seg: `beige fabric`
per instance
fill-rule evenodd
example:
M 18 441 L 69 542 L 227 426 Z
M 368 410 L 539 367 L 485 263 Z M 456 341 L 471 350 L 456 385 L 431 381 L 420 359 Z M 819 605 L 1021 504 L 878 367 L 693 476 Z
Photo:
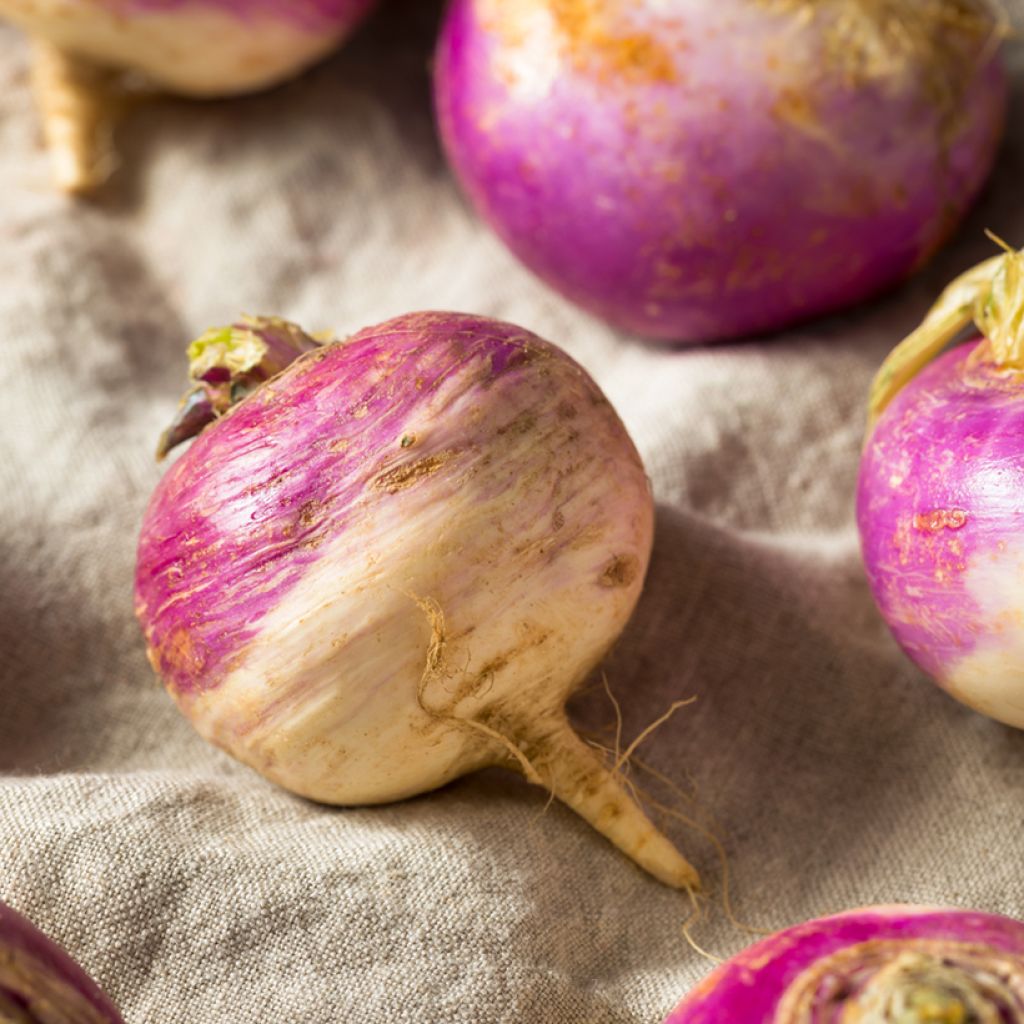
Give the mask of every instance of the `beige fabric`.
M 197 106 L 168 100 L 139 111 L 122 132 L 127 169 L 97 203 L 73 205 L 51 194 L 28 95 L 24 44 L 12 30 L 0 31 L 0 343 L 4 368 L 0 502 L 0 896 L 68 946 L 122 1006 L 129 1023 L 576 1022 L 654 1024 L 709 966 L 681 935 L 687 900 L 649 880 L 572 814 L 509 774 L 493 771 L 400 806 L 355 811 L 318 808 L 279 791 L 201 742 L 153 679 L 130 607 L 134 541 L 143 505 L 160 472 L 150 454 L 184 380 L 183 341 L 242 310 L 280 313 L 311 327 L 351 330 L 413 308 L 450 307 L 510 318 L 567 347 L 603 384 L 642 449 L 660 501 L 656 554 L 637 618 L 606 667 L 632 737 L 678 696 L 699 695 L 643 748 L 645 760 L 683 786 L 692 782 L 729 848 L 739 914 L 770 928 L 856 904 L 899 900 L 963 904 L 1024 916 L 1024 735 L 978 717 L 942 695 L 904 661 L 875 612 L 861 573 L 851 509 L 866 385 L 879 361 L 951 275 L 991 252 L 983 226 L 1024 243 L 1024 64 L 1018 59 L 1012 134 L 991 189 L 959 239 L 920 279 L 885 301 L 767 342 L 678 352 L 635 344 L 585 316 L 537 284 L 471 216 L 452 185 L 433 135 L 425 78 L 435 5 L 398 0 L 341 56 L 297 83 L 257 99 Z M 747 943 L 715 906 L 696 938 L 723 955 Z M 721 874 L 710 844 L 671 822 L 670 831 L 714 884 Z M 577 720 L 595 730 L 613 721 L 599 686 L 576 702 Z

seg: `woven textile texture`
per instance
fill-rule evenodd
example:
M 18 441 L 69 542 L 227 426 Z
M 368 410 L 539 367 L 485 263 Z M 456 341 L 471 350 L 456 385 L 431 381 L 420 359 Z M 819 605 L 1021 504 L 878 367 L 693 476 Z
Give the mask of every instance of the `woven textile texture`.
M 94 203 L 70 203 L 51 192 L 28 84 L 27 48 L 18 32 L 0 28 L 0 339 L 4 370 L 0 513 L 0 896 L 66 946 L 121 1006 L 129 1024 L 332 1024 L 340 1021 L 449 1024 L 655 1024 L 711 965 L 683 937 L 689 901 L 646 877 L 573 814 L 509 773 L 491 770 L 404 804 L 360 810 L 321 808 L 279 790 L 201 741 L 152 676 L 132 609 L 134 545 L 145 502 L 161 472 L 151 454 L 185 381 L 184 342 L 241 311 L 273 313 L 344 333 L 415 308 L 454 308 L 513 320 L 563 346 L 589 369 L 618 408 L 643 454 L 659 502 L 655 554 L 640 609 L 603 670 L 622 707 L 628 740 L 679 697 L 698 696 L 643 744 L 640 758 L 686 792 L 669 794 L 638 767 L 636 781 L 684 812 L 702 814 L 727 846 L 737 915 L 765 928 L 867 903 L 903 901 L 966 905 L 1024 917 L 1024 734 L 977 716 L 936 690 L 901 655 L 874 609 L 861 569 L 851 508 L 868 382 L 886 352 L 914 325 L 947 279 L 993 252 L 982 228 L 1024 243 L 1024 61 L 1016 57 L 1010 136 L 990 187 L 958 238 L 913 282 L 880 301 L 766 341 L 682 350 L 643 345 L 582 314 L 529 276 L 467 209 L 446 169 L 432 126 L 427 70 L 439 6 L 426 0 L 392 0 L 343 52 L 293 84 L 254 98 L 203 104 L 161 99 L 132 114 L 121 133 L 125 167 Z M 714 895 L 693 937 L 722 956 L 747 944 Z M 665 826 L 720 895 L 721 865 L 709 840 L 672 820 Z M 579 727 L 605 736 L 615 713 L 599 683 L 571 705 Z

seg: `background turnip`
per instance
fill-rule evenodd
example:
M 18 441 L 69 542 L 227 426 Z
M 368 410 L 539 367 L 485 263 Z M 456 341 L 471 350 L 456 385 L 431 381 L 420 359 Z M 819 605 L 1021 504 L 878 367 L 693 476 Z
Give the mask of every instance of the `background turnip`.
M 801 319 L 855 303 L 910 274 L 948 237 L 988 174 L 1003 127 L 1006 87 L 998 53 L 999 19 L 986 0 L 724 0 L 705 3 L 672 0 L 453 0 L 437 54 L 436 95 L 440 128 L 451 162 L 475 207 L 526 265 L 568 297 L 619 327 L 665 341 L 701 341 L 775 330 Z
M 226 96 L 264 88 L 290 77 L 333 50 L 377 0 L 73 0 L 0 0 L 0 14 L 22 26 L 35 41 L 35 80 L 45 132 L 52 151 L 57 185 L 70 192 L 86 191 L 104 180 L 113 165 L 109 136 L 119 91 L 118 72 L 137 72 L 157 87 L 182 95 L 202 98 Z

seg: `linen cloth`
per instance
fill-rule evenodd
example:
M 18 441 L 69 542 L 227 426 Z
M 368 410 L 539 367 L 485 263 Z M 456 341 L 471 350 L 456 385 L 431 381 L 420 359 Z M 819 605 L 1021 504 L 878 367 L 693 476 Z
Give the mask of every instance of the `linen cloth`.
M 121 1006 L 128 1024 L 395 1022 L 655 1024 L 712 965 L 682 935 L 690 902 L 648 878 L 572 813 L 508 772 L 488 771 L 401 805 L 356 810 L 319 807 L 285 793 L 202 742 L 153 678 L 132 612 L 134 545 L 145 502 L 161 472 L 151 453 L 185 383 L 184 344 L 208 326 L 259 311 L 346 333 L 414 308 L 451 308 L 508 318 L 562 345 L 591 371 L 622 415 L 645 459 L 658 500 L 657 544 L 640 609 L 603 670 L 622 707 L 627 741 L 680 697 L 698 696 L 643 744 L 640 759 L 695 796 L 692 803 L 637 770 L 635 781 L 685 813 L 700 815 L 726 844 L 737 915 L 767 929 L 856 905 L 900 901 L 952 904 L 1024 916 L 1024 734 L 971 713 L 933 687 L 899 652 L 874 608 L 861 570 L 852 507 L 868 379 L 952 276 L 993 252 L 982 227 L 1024 244 L 1024 62 L 1015 54 L 1011 132 L 989 190 L 957 239 L 914 281 L 883 300 L 768 340 L 685 350 L 645 345 L 584 315 L 533 279 L 470 212 L 449 176 L 433 130 L 427 72 L 438 4 L 391 0 L 342 53 L 289 86 L 250 99 L 202 104 L 163 99 L 133 113 L 120 132 L 125 167 L 94 202 L 71 202 L 52 193 L 29 94 L 26 45 L 14 30 L 0 29 L 0 348 L 5 377 L 0 405 L 0 896 L 67 947 Z M 693 937 L 722 956 L 750 941 L 721 910 L 721 865 L 709 840 L 673 818 L 665 826 L 715 892 Z M 597 684 L 572 703 L 578 725 L 607 739 L 615 713 Z

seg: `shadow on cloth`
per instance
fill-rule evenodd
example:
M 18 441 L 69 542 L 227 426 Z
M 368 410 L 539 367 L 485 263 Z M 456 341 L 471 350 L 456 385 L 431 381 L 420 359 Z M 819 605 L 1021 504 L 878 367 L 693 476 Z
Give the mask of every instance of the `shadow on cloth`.
M 939 691 L 899 651 L 875 609 L 862 573 L 855 532 L 768 538 L 729 532 L 670 508 L 659 508 L 655 550 L 647 585 L 634 619 L 604 668 L 623 709 L 627 741 L 678 699 L 696 695 L 697 703 L 681 710 L 648 740 L 638 755 L 682 788 L 696 790 L 696 805 L 713 816 L 752 916 L 757 916 L 758 888 L 747 881 L 761 874 L 789 880 L 796 893 L 814 890 L 826 901 L 832 874 L 845 878 L 865 860 L 885 855 L 887 840 L 916 821 L 926 829 L 931 815 L 949 816 L 951 791 L 968 783 L 949 778 L 961 766 L 950 760 L 971 732 L 983 730 L 1005 763 L 1024 776 L 1024 735 L 974 714 Z M 592 688 L 575 706 L 578 720 L 598 729 L 612 716 L 605 696 Z M 721 874 L 705 843 L 679 826 L 669 826 L 684 850 L 691 851 L 709 881 Z M 786 905 L 786 893 L 776 893 L 772 905 Z M 808 842 L 813 852 L 813 870 L 808 874 Z
M 28 775 L 97 770 L 146 760 L 145 751 L 159 749 L 160 737 L 175 729 L 179 716 L 160 688 L 146 662 L 142 638 L 131 614 L 130 569 L 116 564 L 97 568 L 94 531 L 89 531 L 67 550 L 63 563 L 55 566 L 42 546 L 17 552 L 18 577 L 0 586 L 0 775 Z M 13 557 L 0 550 L 0 565 L 14 565 Z M 111 751 L 111 738 L 117 736 L 117 751 Z
M 23 773 L 94 768 L 109 756 L 106 739 L 135 712 L 155 726 L 160 719 L 137 707 L 140 691 L 156 690 L 131 611 L 135 539 L 143 501 L 158 474 L 153 459 L 159 395 L 171 409 L 176 393 L 166 387 L 170 378 L 183 379 L 185 329 L 147 263 L 115 221 L 87 207 L 54 207 L 28 212 L 8 226 L 19 242 L 0 256 L 0 274 L 13 259 L 31 268 L 30 285 L 12 297 L 4 340 L 5 363 L 20 389 L 5 410 L 5 458 L 0 470 L 0 507 L 9 546 L 0 553 L 0 574 L 7 566 L 12 575 L 0 582 L 0 771 Z M 153 422 L 152 436 L 140 423 Z

